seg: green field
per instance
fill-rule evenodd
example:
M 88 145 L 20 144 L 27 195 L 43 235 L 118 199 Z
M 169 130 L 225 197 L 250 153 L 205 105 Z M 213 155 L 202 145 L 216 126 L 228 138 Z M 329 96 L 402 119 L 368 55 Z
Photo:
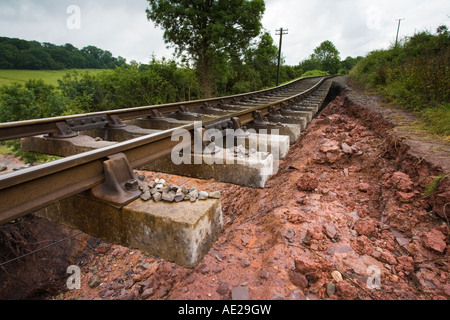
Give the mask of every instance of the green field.
M 73 70 L 0 70 L 0 85 L 8 85 L 14 82 L 23 83 L 31 79 L 42 79 L 48 84 L 54 85 L 58 85 L 58 80 L 63 78 L 66 73 Z M 78 72 L 83 73 L 87 72 L 91 74 L 99 73 L 105 70 L 99 69 L 76 69 Z

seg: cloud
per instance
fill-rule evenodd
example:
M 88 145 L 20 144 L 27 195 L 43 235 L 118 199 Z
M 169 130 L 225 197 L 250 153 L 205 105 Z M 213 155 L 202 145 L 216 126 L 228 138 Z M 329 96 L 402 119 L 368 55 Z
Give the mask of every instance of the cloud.
M 276 39 L 274 29 L 282 26 L 289 29 L 289 35 L 283 38 L 283 46 L 282 51 L 288 65 L 294 65 L 308 57 L 321 42 L 327 40 L 332 41 L 340 52 L 342 60 L 348 56 L 363 56 L 373 50 L 389 47 L 395 40 L 398 23 L 396 19 L 405 18 L 401 25 L 400 36 L 413 35 L 415 31 L 429 30 L 433 31 L 441 24 L 448 24 L 449 20 L 446 14 L 450 14 L 450 2 L 446 0 L 430 0 L 425 2 L 418 0 L 381 0 L 377 1 L 367 0 L 342 0 L 338 1 L 326 0 L 295 1 L 291 0 L 266 0 L 266 11 L 263 21 L 265 28 L 272 31 L 272 36 Z
M 129 63 L 132 59 L 146 64 L 154 53 L 159 58 L 163 56 L 172 57 L 172 50 L 167 49 L 162 38 L 163 31 L 154 27 L 153 23 L 147 20 L 145 10 L 147 6 L 147 1 L 139 1 L 99 0 L 95 1 L 83 0 L 43 0 L 37 1 L 27 0 L 7 1 L 0 2 L 0 24 L 1 36 L 14 37 L 29 40 L 35 40 L 41 42 L 50 42 L 59 45 L 70 43 L 80 49 L 90 44 L 112 52 L 114 56 L 121 56 L 126 58 Z M 67 21 L 72 18 L 73 12 L 67 12 L 68 7 L 74 5 L 80 8 L 80 29 L 68 28 Z
M 277 45 L 279 38 L 274 34 L 279 27 L 287 28 L 289 34 L 283 37 L 283 45 L 282 52 L 287 65 L 295 65 L 309 56 L 320 43 L 326 40 L 332 41 L 340 52 L 342 60 L 348 56 L 363 56 L 372 50 L 386 48 L 395 41 L 398 18 L 405 18 L 401 25 L 400 38 L 425 29 L 433 31 L 440 25 L 449 23 L 450 5 L 449 0 L 380 0 L 376 1 L 368 0 L 311 0 L 307 1 L 289 0 L 266 0 L 266 11 L 262 20 L 264 28 L 269 31 Z M 3 0 L 0 3 L 0 36 L 5 36 L 58 44 L 70 43 L 80 49 L 88 45 L 94 45 L 105 50 L 111 51 L 114 56 L 122 56 L 129 61 L 134 60 L 144 63 L 148 62 L 151 56 L 172 58 L 173 49 L 167 49 L 163 39 L 163 31 L 154 27 L 153 22 L 147 20 L 145 10 L 149 3 L 145 0 L 136 0 L 130 1 L 116 0 Z M 80 7 L 80 29 L 71 29 L 67 27 L 67 21 L 70 17 L 66 10 L 71 4 Z

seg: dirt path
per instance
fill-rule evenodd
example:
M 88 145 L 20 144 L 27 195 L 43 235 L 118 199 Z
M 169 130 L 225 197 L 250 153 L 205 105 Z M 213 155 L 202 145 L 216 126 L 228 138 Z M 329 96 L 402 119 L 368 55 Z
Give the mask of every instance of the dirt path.
M 189 270 L 158 258 L 145 255 L 139 251 L 105 243 L 89 247 L 82 260 L 73 258 L 72 262 L 81 266 L 81 289 L 68 291 L 62 283 L 60 294 L 46 295 L 47 299 L 183 299 L 190 300 L 251 299 L 255 300 L 282 299 L 344 299 L 393 299 L 397 300 L 446 299 L 450 298 L 449 241 L 449 229 L 445 216 L 445 204 L 450 202 L 449 178 L 442 180 L 435 193 L 428 197 L 423 196 L 424 190 L 433 177 L 443 173 L 439 156 L 425 158 L 409 147 L 405 139 L 399 138 L 391 123 L 377 112 L 383 109 L 376 98 L 364 96 L 356 91 L 343 91 L 309 126 L 281 164 L 278 174 L 271 179 L 265 189 L 257 190 L 221 183 L 145 172 L 148 178 L 162 177 L 171 183 L 193 186 L 206 190 L 220 190 L 223 195 L 224 232 L 204 260 L 195 270 Z M 345 79 L 339 78 L 339 82 L 345 90 Z M 60 274 L 66 280 L 68 275 Z

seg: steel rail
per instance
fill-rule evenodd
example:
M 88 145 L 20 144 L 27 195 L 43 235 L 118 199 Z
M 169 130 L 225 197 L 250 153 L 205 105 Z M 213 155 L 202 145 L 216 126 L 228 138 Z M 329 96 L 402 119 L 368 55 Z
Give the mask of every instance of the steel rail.
M 133 169 L 170 153 L 173 148 L 178 142 L 171 141 L 172 133 L 178 129 L 192 130 L 195 126 L 192 124 L 137 138 L 110 146 L 61 159 L 34 167 L 26 168 L 19 171 L 0 176 L 0 225 L 45 207 L 54 202 L 90 189 L 104 182 L 105 178 L 103 164 L 107 157 L 119 153 L 124 153 Z
M 194 123 L 144 136 L 95 150 L 68 157 L 34 167 L 27 168 L 11 173 L 0 176 L 0 225 L 41 209 L 57 201 L 90 189 L 105 182 L 105 176 L 103 163 L 110 156 L 121 153 L 125 155 L 129 162 L 132 169 L 137 168 L 145 164 L 170 153 L 180 141 L 172 141 L 172 135 L 176 130 L 185 129 L 193 133 Z M 282 103 L 301 98 L 311 93 L 320 87 L 328 78 L 323 78 L 312 87 L 293 96 L 232 114 L 232 117 L 238 117 L 243 125 L 254 120 L 254 112 L 259 110 L 264 114 L 268 113 L 269 108 L 273 106 L 280 108 Z M 231 117 L 226 115 L 223 119 L 228 119 Z M 209 121 L 216 122 L 217 118 Z M 202 125 L 208 125 L 207 121 Z
M 276 110 L 281 110 L 283 103 L 288 103 L 293 100 L 297 100 L 303 97 L 308 95 L 318 89 L 329 77 L 326 77 L 322 79 L 312 87 L 302 92 L 287 98 L 263 105 L 264 106 L 257 107 L 247 110 L 233 114 L 233 117 L 239 117 L 242 124 L 246 124 L 254 120 L 253 113 L 255 111 L 260 111 L 262 116 L 264 116 L 270 113 L 269 110 L 270 107 L 275 107 Z
M 81 121 L 85 118 L 99 117 L 98 121 L 104 123 L 110 121 L 112 116 L 116 116 L 121 120 L 129 120 L 144 117 L 151 116 L 155 109 L 163 114 L 175 112 L 180 110 L 180 106 L 184 106 L 187 110 L 200 107 L 207 103 L 229 103 L 238 99 L 243 99 L 266 94 L 274 93 L 281 90 L 286 89 L 304 81 L 309 79 L 322 78 L 320 77 L 307 77 L 298 79 L 277 87 L 253 92 L 223 97 L 165 104 L 113 110 L 73 115 L 40 119 L 11 122 L 4 123 L 0 123 L 0 141 L 3 141 L 45 134 L 58 134 L 61 129 L 60 125 L 70 123 L 70 121 L 78 120 Z

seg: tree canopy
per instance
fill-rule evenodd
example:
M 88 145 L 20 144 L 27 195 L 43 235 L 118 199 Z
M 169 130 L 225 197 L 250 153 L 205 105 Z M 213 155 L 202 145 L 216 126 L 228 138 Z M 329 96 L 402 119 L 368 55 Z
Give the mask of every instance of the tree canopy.
M 342 61 L 340 59 L 340 53 L 332 42 L 328 40 L 322 42 L 319 46 L 314 49 L 314 53 L 310 55 L 310 57 L 300 62 L 298 67 L 304 71 L 304 72 L 316 70 L 320 71 L 324 71 L 330 74 L 344 74 L 348 73 L 351 69 L 361 57 L 356 58 L 348 57 Z
M 109 69 L 126 64 L 126 60 L 119 56 L 118 58 L 114 57 L 111 52 L 100 49 L 94 46 L 88 46 L 80 50 L 69 44 L 59 46 L 49 43 L 40 43 L 36 41 L 28 41 L 14 38 L 0 37 L 0 69 L 16 69 L 39 70 L 56 70 L 77 68 L 82 69 L 88 68 L 97 69 Z
M 317 48 L 315 48 L 314 52 L 311 57 L 314 60 L 318 61 L 319 65 L 321 66 L 320 70 L 326 71 L 331 74 L 337 74 L 340 68 L 340 61 L 339 52 L 331 41 L 327 40 L 320 44 Z
M 177 54 L 191 59 L 195 64 L 205 96 L 210 98 L 212 89 L 214 66 L 231 56 L 242 52 L 249 44 L 252 39 L 259 35 L 262 26 L 261 21 L 265 8 L 264 0 L 148 0 L 150 7 L 146 9 L 148 19 L 154 21 L 156 25 L 164 28 L 164 38 L 165 42 L 173 45 Z

